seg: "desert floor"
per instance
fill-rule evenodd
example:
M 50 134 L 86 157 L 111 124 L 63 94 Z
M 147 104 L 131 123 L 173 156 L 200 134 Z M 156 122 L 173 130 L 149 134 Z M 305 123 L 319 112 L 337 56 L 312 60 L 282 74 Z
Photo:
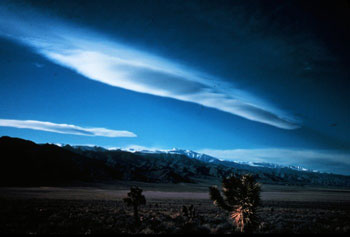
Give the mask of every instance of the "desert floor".
M 213 205 L 209 198 L 207 187 L 215 183 L 191 184 L 152 184 L 132 182 L 119 182 L 111 184 L 82 184 L 69 187 L 6 187 L 0 188 L 0 233 L 30 233 L 34 234 L 49 233 L 67 233 L 86 234 L 103 233 L 108 234 L 125 233 L 235 233 L 233 222 L 228 217 L 228 213 Z M 350 232 L 350 190 L 337 188 L 302 187 L 274 185 L 262 185 L 261 204 L 258 210 L 259 221 L 260 225 L 255 229 L 254 233 L 343 233 Z M 137 185 L 142 188 L 147 201 L 146 205 L 140 207 L 140 216 L 142 222 L 135 226 L 132 214 L 132 209 L 125 206 L 122 200 L 131 185 Z M 181 210 L 184 205 L 188 207 L 191 205 L 195 206 L 196 214 L 192 219 L 183 216 Z

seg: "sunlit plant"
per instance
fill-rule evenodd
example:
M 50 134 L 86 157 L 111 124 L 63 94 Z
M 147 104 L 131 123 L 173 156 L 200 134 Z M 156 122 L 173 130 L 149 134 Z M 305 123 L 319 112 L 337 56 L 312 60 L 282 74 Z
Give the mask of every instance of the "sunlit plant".
M 230 212 L 230 217 L 238 230 L 242 232 L 249 231 L 257 226 L 257 208 L 260 203 L 260 193 L 261 189 L 260 185 L 256 182 L 253 176 L 247 174 L 242 176 L 234 175 L 223 179 L 222 185 L 222 189 L 223 197 L 218 188 L 214 186 L 209 188 L 210 197 L 214 204 L 219 207 Z

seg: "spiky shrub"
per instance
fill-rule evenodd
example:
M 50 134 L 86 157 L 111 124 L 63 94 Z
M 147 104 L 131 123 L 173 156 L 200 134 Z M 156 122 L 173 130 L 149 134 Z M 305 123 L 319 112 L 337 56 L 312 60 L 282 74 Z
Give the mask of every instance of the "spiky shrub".
M 236 175 L 232 175 L 229 177 L 223 179 L 222 185 L 222 189 L 223 197 L 217 187 L 213 186 L 209 188 L 210 197 L 213 201 L 215 205 L 221 208 L 230 212 L 230 217 L 238 230 L 242 232 L 254 230 L 258 223 L 257 212 L 257 208 L 260 203 L 260 193 L 261 189 L 260 185 L 256 182 L 253 176 L 247 174 L 240 176 Z
M 126 203 L 128 207 L 133 207 L 135 222 L 135 223 L 139 223 L 138 208 L 140 205 L 144 205 L 146 204 L 146 200 L 144 196 L 142 193 L 143 190 L 137 187 L 138 186 L 134 186 L 130 188 L 130 192 L 128 192 L 127 197 L 123 199 L 124 203 Z
M 187 223 L 191 223 L 196 216 L 196 214 L 195 209 L 193 205 L 190 205 L 188 208 L 185 206 L 182 207 L 182 215 L 187 219 L 186 222 Z

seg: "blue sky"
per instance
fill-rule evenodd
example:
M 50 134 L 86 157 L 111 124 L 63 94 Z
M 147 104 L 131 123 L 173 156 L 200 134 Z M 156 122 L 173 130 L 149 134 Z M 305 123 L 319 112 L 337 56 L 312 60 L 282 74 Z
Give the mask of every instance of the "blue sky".
M 245 1 L 113 1 L 77 1 L 1 1 L 0 6 L 0 134 L 28 139 L 41 143 L 94 144 L 107 147 L 126 147 L 134 145 L 163 149 L 175 147 L 205 152 L 220 158 L 247 161 L 260 161 L 303 166 L 307 168 L 336 173 L 350 174 L 350 159 L 349 122 L 350 112 L 348 54 L 349 47 L 346 43 L 349 38 L 349 33 L 345 26 L 348 18 L 342 4 L 327 6 L 313 2 L 306 3 L 287 1 L 283 3 L 254 1 L 248 5 Z M 334 18 L 327 18 L 324 11 Z

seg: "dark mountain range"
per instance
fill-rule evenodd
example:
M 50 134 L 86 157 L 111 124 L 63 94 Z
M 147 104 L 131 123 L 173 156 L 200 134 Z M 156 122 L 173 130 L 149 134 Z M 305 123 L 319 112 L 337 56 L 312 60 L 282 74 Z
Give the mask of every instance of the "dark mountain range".
M 178 154 L 186 155 L 187 157 L 214 164 L 219 164 L 230 167 L 242 169 L 249 169 L 253 166 L 255 167 L 278 168 L 289 168 L 294 170 L 314 172 L 318 172 L 320 171 L 306 169 L 302 167 L 298 166 L 285 166 L 271 163 L 261 162 L 246 162 L 230 161 L 226 161 L 201 153 L 195 152 L 190 150 L 186 150 L 173 148 L 174 149 L 161 151 L 157 150 L 156 151 L 144 150 L 137 151 L 140 153 L 146 153 L 151 154 L 149 153 L 157 154 L 161 153 Z M 105 148 L 98 147 L 78 146 L 74 146 L 74 148 L 85 149 L 100 149 L 98 150 L 103 149 Z M 128 149 L 134 152 L 136 151 L 133 149 Z
M 274 184 L 339 186 L 350 187 L 350 176 L 301 171 L 286 167 L 275 167 L 253 166 L 226 161 L 213 160 L 209 156 L 199 160 L 200 156 L 192 158 L 185 154 L 179 154 L 175 152 L 161 152 L 157 153 L 139 152 L 131 152 L 119 150 L 108 150 L 100 147 L 88 148 L 81 146 L 74 147 L 69 145 L 61 147 L 50 144 L 38 144 L 18 138 L 0 137 L 1 160 L 0 171 L 0 186 L 27 186 L 50 185 L 62 185 L 71 184 L 76 181 L 93 182 L 99 182 L 117 180 L 126 180 L 161 183 L 198 182 L 198 180 L 215 179 L 219 180 L 233 172 L 241 174 L 248 173 L 255 175 L 259 182 Z
M 0 169 L 0 185 L 28 186 L 35 185 L 54 185 L 67 184 L 74 180 L 85 181 L 92 181 L 114 176 L 112 170 L 101 161 L 88 158 L 61 148 L 55 145 L 47 144 L 39 145 L 27 140 L 7 137 L 0 137 L 1 162 Z

